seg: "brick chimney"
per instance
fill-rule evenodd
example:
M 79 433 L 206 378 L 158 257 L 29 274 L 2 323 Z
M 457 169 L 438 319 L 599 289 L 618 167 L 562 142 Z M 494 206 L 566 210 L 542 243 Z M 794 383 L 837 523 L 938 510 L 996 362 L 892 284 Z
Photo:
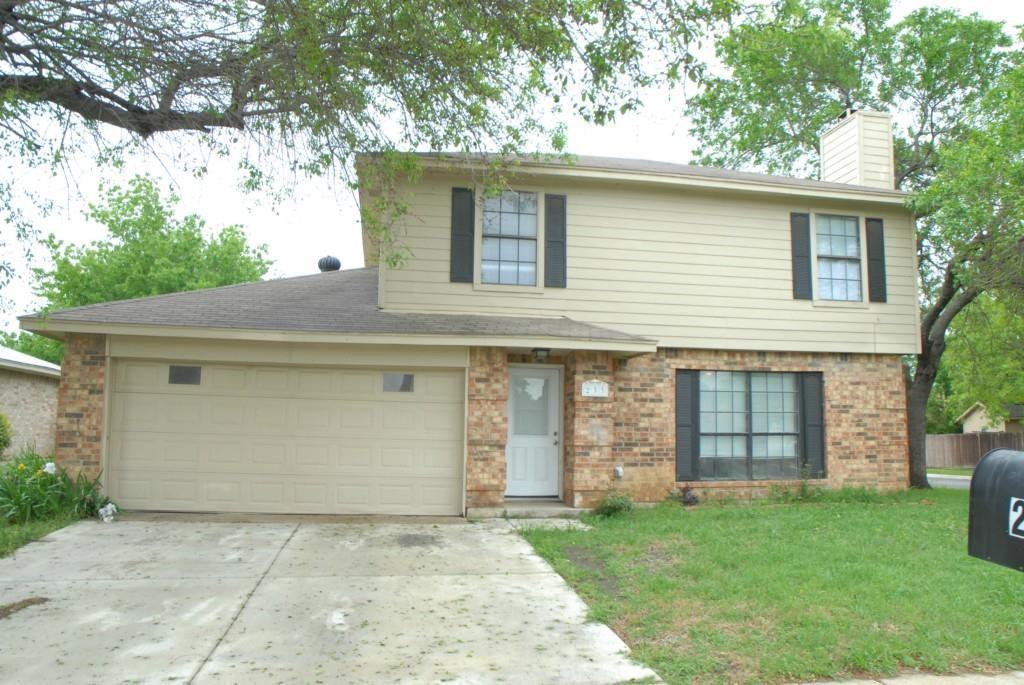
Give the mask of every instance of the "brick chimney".
M 864 110 L 854 110 L 844 113 L 837 124 L 821 135 L 821 181 L 858 185 L 890 190 L 895 188 L 892 125 L 892 117 L 889 113 Z

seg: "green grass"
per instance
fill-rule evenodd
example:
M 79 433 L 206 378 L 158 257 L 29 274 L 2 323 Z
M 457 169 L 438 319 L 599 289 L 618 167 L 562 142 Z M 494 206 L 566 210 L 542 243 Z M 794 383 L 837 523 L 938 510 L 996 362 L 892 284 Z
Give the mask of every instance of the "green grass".
M 973 473 L 973 469 L 967 468 L 928 468 L 927 472 L 932 474 L 964 476 L 971 476 Z
M 1018 669 L 1024 665 L 1024 574 L 966 556 L 967 491 L 937 490 L 858 499 L 849 493 L 816 502 L 735 506 L 701 505 L 691 510 L 670 503 L 609 519 L 591 519 L 591 531 L 527 529 L 522 533 L 589 603 L 593 619 L 607 623 L 632 647 L 634 656 L 656 670 L 669 683 L 761 683 L 890 675 L 913 668 L 935 672 L 996 671 Z
M 38 539 L 73 522 L 75 519 L 67 517 L 52 519 L 36 520 L 25 523 L 15 524 L 0 523 L 0 558 L 7 556 L 23 545 Z

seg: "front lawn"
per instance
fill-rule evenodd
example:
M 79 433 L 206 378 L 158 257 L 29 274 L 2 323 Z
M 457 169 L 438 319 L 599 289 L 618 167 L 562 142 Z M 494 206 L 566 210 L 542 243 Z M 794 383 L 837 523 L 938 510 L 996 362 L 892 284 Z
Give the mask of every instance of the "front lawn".
M 1024 574 L 966 556 L 967 491 L 939 490 L 831 501 L 728 506 L 704 504 L 689 510 L 672 503 L 610 519 L 593 519 L 591 531 L 526 529 L 523 536 L 576 588 L 592 608 L 592 618 L 609 624 L 631 646 L 635 657 L 652 667 L 669 683 L 753 683 L 891 675 L 911 668 L 937 672 L 1010 670 L 1024 667 Z
M 24 523 L 12 524 L 0 522 L 0 558 L 7 556 L 23 545 L 38 539 L 73 522 L 75 519 L 67 517 L 61 517 L 52 519 L 36 520 Z
M 970 468 L 928 468 L 927 471 L 930 474 L 943 475 L 972 476 L 974 470 Z

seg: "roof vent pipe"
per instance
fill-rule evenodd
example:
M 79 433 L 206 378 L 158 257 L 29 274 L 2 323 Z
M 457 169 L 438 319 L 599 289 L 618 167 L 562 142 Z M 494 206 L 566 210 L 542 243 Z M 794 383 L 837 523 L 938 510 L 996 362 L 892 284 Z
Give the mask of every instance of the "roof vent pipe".
M 337 271 L 341 269 L 341 261 L 337 258 L 333 256 L 325 256 L 318 261 L 318 267 L 321 272 Z

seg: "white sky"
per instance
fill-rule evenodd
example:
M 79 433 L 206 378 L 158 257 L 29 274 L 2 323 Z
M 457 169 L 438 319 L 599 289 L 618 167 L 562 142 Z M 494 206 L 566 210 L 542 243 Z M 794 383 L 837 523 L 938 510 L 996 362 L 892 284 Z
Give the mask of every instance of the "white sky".
M 103 237 L 103 227 L 85 220 L 82 214 L 88 203 L 99 199 L 98 182 L 123 183 L 136 173 L 149 173 L 181 196 L 180 213 L 197 213 L 206 219 L 209 227 L 218 228 L 231 224 L 242 224 L 252 244 L 266 244 L 274 263 L 270 276 L 292 276 L 315 272 L 317 259 L 329 253 L 339 257 L 345 269 L 363 266 L 357 209 L 353 194 L 342 185 L 323 178 L 301 182 L 290 197 L 278 202 L 239 189 L 237 168 L 231 160 L 211 160 L 208 174 L 197 180 L 181 169 L 169 168 L 166 159 L 137 159 L 120 171 L 103 167 L 101 179 L 88 167 L 77 170 L 72 181 L 37 171 L 25 173 L 21 182 L 54 203 L 55 210 L 37 224 L 43 234 L 52 233 L 65 242 L 83 243 Z M 667 92 L 655 92 L 646 97 L 644 110 L 624 117 L 610 127 L 591 126 L 581 120 L 568 121 L 568 146 L 572 153 L 688 162 L 695 144 L 688 134 L 689 123 L 682 115 L 682 99 Z M 1007 22 L 1008 26 L 1024 25 L 1024 0 L 893 0 L 896 17 L 922 6 L 943 6 Z M 31 290 L 30 266 L 47 266 L 42 255 L 37 254 L 29 265 L 17 259 L 18 275 L 2 294 L 10 301 L 9 311 L 0 312 L 0 329 L 16 329 L 16 316 L 33 310 L 40 303 Z

